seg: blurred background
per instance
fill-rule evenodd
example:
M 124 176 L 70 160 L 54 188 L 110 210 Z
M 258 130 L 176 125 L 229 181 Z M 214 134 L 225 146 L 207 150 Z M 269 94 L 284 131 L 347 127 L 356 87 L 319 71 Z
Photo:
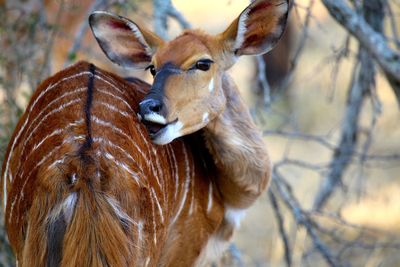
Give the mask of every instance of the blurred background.
M 248 212 L 239 230 L 235 233 L 233 244 L 224 259 L 215 266 L 400 266 L 400 115 L 399 111 L 400 87 L 400 0 L 293 0 L 291 6 L 288 25 L 284 36 L 275 50 L 264 56 L 241 58 L 230 71 L 264 136 L 266 144 L 274 164 L 271 187 Z M 171 0 L 0 0 L 0 163 L 2 163 L 10 136 L 32 93 L 41 81 L 65 67 L 80 60 L 87 60 L 122 76 L 137 76 L 151 83 L 151 78 L 146 71 L 121 70 L 107 60 L 99 48 L 88 27 L 87 17 L 93 10 L 107 10 L 128 17 L 145 25 L 167 39 L 172 39 L 185 28 L 201 28 L 213 34 L 223 31 L 248 4 L 250 0 L 205 0 L 199 1 Z M 3 225 L 3 211 L 0 211 L 0 266 L 15 266 Z

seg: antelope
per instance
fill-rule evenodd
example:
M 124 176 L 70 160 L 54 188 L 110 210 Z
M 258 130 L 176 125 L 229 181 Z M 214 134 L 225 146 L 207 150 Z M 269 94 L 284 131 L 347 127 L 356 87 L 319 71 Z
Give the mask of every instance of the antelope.
M 144 27 L 125 18 L 105 12 L 95 12 L 88 18 L 91 28 L 100 46 L 110 60 L 123 67 L 146 68 L 154 75 L 152 86 L 138 79 L 125 80 L 86 62 L 80 62 L 45 80 L 34 93 L 11 138 L 2 168 L 1 188 L 7 233 L 19 266 L 202 266 L 217 258 L 225 248 L 245 211 L 267 187 L 270 177 L 270 162 L 260 133 L 253 122 L 232 79 L 226 72 L 240 56 L 264 53 L 272 49 L 284 31 L 288 10 L 288 0 L 256 0 L 249 5 L 230 25 L 223 33 L 213 36 L 198 30 L 187 30 L 172 41 L 165 41 Z

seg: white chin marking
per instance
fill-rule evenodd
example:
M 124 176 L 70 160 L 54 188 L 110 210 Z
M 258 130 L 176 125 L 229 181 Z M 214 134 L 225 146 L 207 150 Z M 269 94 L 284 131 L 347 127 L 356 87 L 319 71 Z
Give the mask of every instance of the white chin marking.
M 162 116 L 156 113 L 151 113 L 144 115 L 144 119 L 151 122 L 158 123 L 163 125 L 167 124 L 167 120 Z
M 210 82 L 208 88 L 210 93 L 211 92 L 214 90 L 214 79 L 212 78 Z
M 163 133 L 155 139 L 153 141 L 154 143 L 159 145 L 163 145 L 167 144 L 171 142 L 175 139 L 181 136 L 183 134 L 179 131 L 182 129 L 183 125 L 179 120 L 174 123 L 168 125 Z

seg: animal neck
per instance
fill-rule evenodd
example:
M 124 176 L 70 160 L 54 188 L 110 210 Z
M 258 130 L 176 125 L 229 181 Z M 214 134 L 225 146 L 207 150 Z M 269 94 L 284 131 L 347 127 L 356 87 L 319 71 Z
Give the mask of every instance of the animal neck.
M 222 78 L 222 86 L 226 99 L 226 107 L 221 113 L 204 128 L 204 136 L 207 147 L 212 155 L 217 168 L 218 173 L 217 182 L 226 205 L 235 208 L 246 208 L 252 204 L 255 200 L 263 191 L 268 183 L 270 175 L 270 164 L 268 155 L 260 132 L 256 127 L 251 117 L 248 109 L 241 98 L 237 88 L 232 79 L 226 73 Z

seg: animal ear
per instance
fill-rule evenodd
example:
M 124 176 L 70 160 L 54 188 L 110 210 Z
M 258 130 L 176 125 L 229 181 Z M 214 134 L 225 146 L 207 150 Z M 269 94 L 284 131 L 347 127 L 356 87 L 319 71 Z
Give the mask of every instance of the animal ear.
M 139 68 L 146 67 L 151 62 L 151 58 L 159 46 L 163 44 L 163 40 L 154 33 L 150 31 L 140 27 L 135 23 L 126 18 L 122 17 L 106 12 L 96 11 L 89 16 L 89 23 L 93 33 L 101 48 L 109 59 L 115 63 L 123 67 L 132 67 Z
M 288 14 L 289 0 L 255 0 L 241 13 L 237 19 L 233 21 L 229 27 L 220 35 L 224 43 L 224 47 L 236 56 L 245 55 L 253 55 L 266 53 L 274 47 L 281 37 L 285 28 Z

